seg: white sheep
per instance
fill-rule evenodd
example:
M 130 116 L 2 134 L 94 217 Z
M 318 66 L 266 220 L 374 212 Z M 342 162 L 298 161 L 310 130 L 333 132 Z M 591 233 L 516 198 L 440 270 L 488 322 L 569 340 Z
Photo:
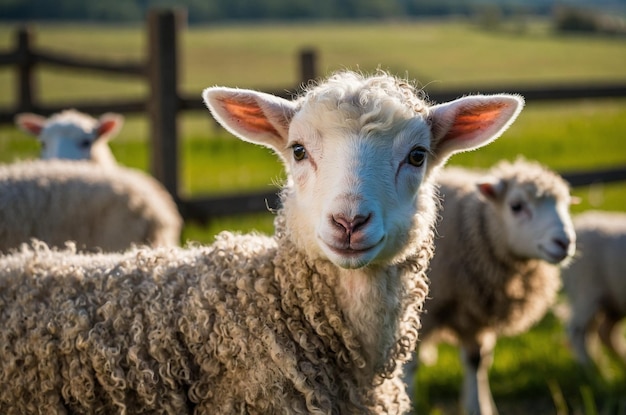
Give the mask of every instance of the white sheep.
M 491 364 L 497 336 L 516 334 L 526 330 L 543 316 L 554 301 L 560 285 L 559 264 L 573 254 L 575 249 L 575 236 L 569 213 L 570 197 L 568 185 L 559 175 L 536 163 L 518 159 L 515 163 L 503 162 L 496 165 L 487 173 L 478 173 L 461 168 L 447 169 L 438 178 L 442 200 L 441 218 L 436 227 L 435 253 L 428 276 L 431 281 L 429 299 L 425 302 L 421 333 L 425 342 L 437 340 L 437 335 L 446 334 L 457 340 L 461 348 L 464 377 L 461 400 L 464 411 L 471 414 L 493 414 L 497 412 L 489 387 L 488 370 Z M 406 380 L 412 392 L 417 358 L 406 366 Z
M 41 159 L 48 159 L 58 158 L 62 159 L 81 160 L 87 159 L 104 166 L 112 166 L 116 164 L 115 159 L 108 145 L 108 140 L 117 134 L 123 123 L 124 119 L 122 115 L 114 113 L 107 113 L 102 115 L 97 119 L 75 110 L 71 109 L 53 115 L 48 118 L 32 113 L 21 113 L 16 116 L 15 123 L 23 131 L 37 137 L 41 144 Z
M 75 241 L 80 249 L 115 251 L 128 249 L 132 244 L 175 245 L 179 243 L 182 221 L 173 199 L 158 181 L 143 172 L 122 167 L 103 167 L 87 161 L 52 160 L 33 160 L 0 165 L 0 251 L 6 252 L 33 238 L 39 239 L 51 245 L 61 247 L 69 240 Z
M 428 290 L 424 273 L 431 255 L 435 204 L 431 176 L 452 153 L 482 146 L 499 136 L 518 114 L 524 101 L 511 95 L 473 96 L 434 106 L 427 105 L 409 83 L 381 72 L 369 78 L 346 70 L 311 88 L 298 100 L 291 101 L 255 91 L 216 87 L 207 89 L 202 96 L 215 118 L 240 139 L 272 148 L 283 160 L 289 178 L 282 189 L 274 236 L 222 234 L 208 247 L 141 249 L 118 255 L 76 255 L 70 251 L 52 252 L 41 246 L 0 258 L 0 412 L 8 414 L 40 411 L 44 413 L 157 413 L 344 414 L 403 413 L 410 407 L 401 377 L 401 367 L 416 344 L 420 308 Z
M 573 261 L 562 270 L 564 290 L 570 303 L 572 313 L 568 326 L 570 341 L 577 360 L 586 367 L 593 367 L 593 361 L 590 356 L 586 346 L 587 335 L 595 330 L 602 342 L 613 355 L 626 363 L 626 349 L 622 335 L 617 328 L 619 323 L 626 315 L 626 213 L 589 211 L 574 217 L 574 226 L 576 231 L 578 251 Z

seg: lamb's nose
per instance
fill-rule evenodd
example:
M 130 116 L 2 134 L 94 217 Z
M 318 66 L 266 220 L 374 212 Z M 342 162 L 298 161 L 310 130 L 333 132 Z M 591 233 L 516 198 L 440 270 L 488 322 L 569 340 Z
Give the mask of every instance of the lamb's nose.
M 338 227 L 342 228 L 344 232 L 348 235 L 350 235 L 356 232 L 366 224 L 371 218 L 371 214 L 365 215 L 357 215 L 352 218 L 347 218 L 341 214 L 336 215 L 332 215 L 332 220 L 334 224 Z
M 555 245 L 566 251 L 568 250 L 570 244 L 570 240 L 566 238 L 559 238 L 555 237 L 552 241 Z

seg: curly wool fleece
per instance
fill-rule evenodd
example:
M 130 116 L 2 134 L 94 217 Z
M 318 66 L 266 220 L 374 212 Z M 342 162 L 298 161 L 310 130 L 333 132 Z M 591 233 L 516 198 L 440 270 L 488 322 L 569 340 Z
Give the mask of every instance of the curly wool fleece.
M 427 291 L 423 269 L 433 251 L 429 249 L 389 270 L 404 281 L 400 324 L 395 329 L 395 347 L 375 369 L 367 371 L 364 358 L 354 334 L 338 308 L 332 283 L 337 274 L 324 275 L 335 267 L 324 261 L 310 263 L 279 230 L 274 238 L 257 235 L 234 235 L 224 231 L 210 247 L 139 249 L 123 254 L 74 255 L 72 250 L 54 251 L 41 244 L 0 259 L 0 295 L 2 360 L 0 364 L 0 412 L 4 414 L 47 413 L 133 414 L 154 413 L 184 414 L 249 413 L 254 414 L 283 413 L 397 413 L 406 411 L 409 405 L 393 358 L 405 359 L 416 343 L 418 305 L 422 303 Z

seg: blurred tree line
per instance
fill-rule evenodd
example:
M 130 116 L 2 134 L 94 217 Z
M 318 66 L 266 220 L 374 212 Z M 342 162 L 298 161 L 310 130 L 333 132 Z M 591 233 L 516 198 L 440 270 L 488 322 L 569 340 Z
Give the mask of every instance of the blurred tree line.
M 473 16 L 485 9 L 496 7 L 503 16 L 520 13 L 536 15 L 550 15 L 555 5 L 564 3 L 599 7 L 603 5 L 614 6 L 626 11 L 626 0 L 0 0 L 0 20 L 79 20 L 127 22 L 144 20 L 147 9 L 155 7 L 182 7 L 187 9 L 189 22 L 194 23 L 221 21 L 296 20 L 350 19 L 358 18 L 383 19 L 405 17 L 435 17 L 451 15 Z

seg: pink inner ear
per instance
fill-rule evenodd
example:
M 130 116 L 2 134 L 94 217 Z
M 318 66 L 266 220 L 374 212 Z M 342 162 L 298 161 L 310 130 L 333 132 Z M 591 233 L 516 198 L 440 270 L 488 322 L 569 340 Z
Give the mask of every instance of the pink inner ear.
M 224 108 L 233 118 L 243 121 L 243 127 L 253 132 L 267 132 L 278 137 L 280 134 L 268 120 L 263 111 L 254 101 L 243 103 L 237 100 L 223 99 L 220 100 Z
M 480 183 L 477 185 L 480 192 L 486 197 L 493 199 L 495 199 L 497 195 L 494 186 L 490 183 Z
M 490 128 L 500 116 L 502 108 L 506 106 L 506 105 L 500 102 L 490 102 L 462 109 L 456 116 L 454 124 L 451 129 L 447 132 L 446 136 L 453 137 L 459 137 L 471 135 L 473 132 Z
M 35 135 L 39 135 L 42 129 L 43 129 L 43 125 L 34 120 L 25 119 L 21 119 L 20 123 L 22 127 L 30 132 Z
M 98 125 L 97 133 L 98 137 L 99 137 L 108 133 L 114 129 L 116 125 L 116 124 L 115 120 L 108 120 L 101 122 L 99 126 Z

